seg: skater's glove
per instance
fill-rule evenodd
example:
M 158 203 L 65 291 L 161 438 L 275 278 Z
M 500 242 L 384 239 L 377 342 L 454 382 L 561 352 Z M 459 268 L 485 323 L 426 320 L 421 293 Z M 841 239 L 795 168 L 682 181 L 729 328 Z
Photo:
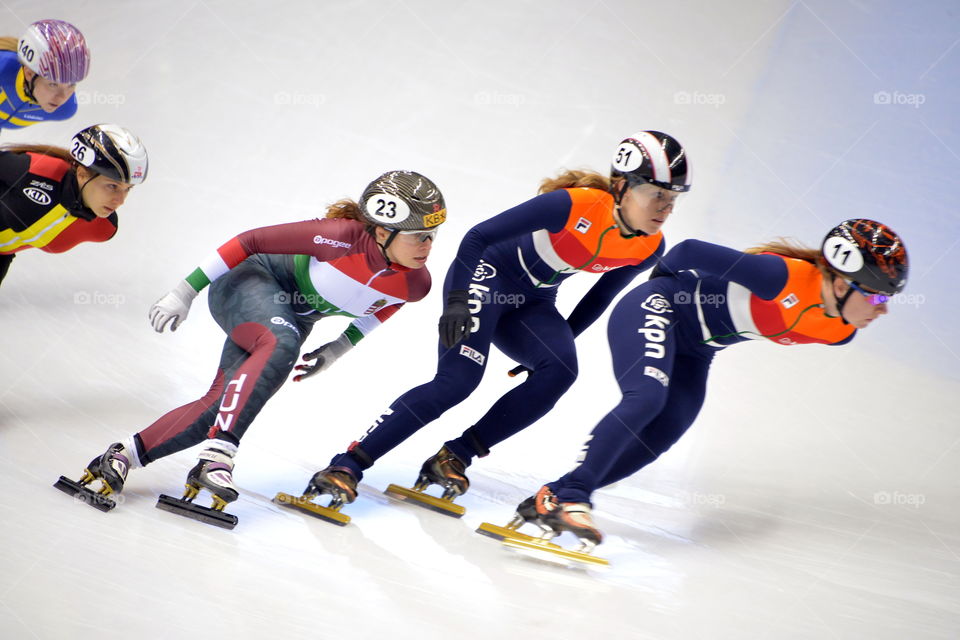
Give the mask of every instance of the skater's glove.
M 198 292 L 184 279 L 173 289 L 157 301 L 151 308 L 148 315 L 151 324 L 156 331 L 160 333 L 169 325 L 171 331 L 175 331 L 186 319 L 193 300 L 197 297 Z
M 303 355 L 304 362 L 313 362 L 313 364 L 301 364 L 296 366 L 295 370 L 303 372 L 294 376 L 293 381 L 297 382 L 314 375 L 327 369 L 338 359 L 353 348 L 353 344 L 345 334 L 341 334 L 337 339 L 320 347 L 313 351 Z
M 468 290 L 452 290 L 448 294 L 445 308 L 438 324 L 440 340 L 442 345 L 449 349 L 462 340 L 467 334 L 472 326 L 472 322 L 468 304 Z
M 515 377 L 523 373 L 531 374 L 533 372 L 529 368 L 523 365 L 519 365 L 509 371 L 508 374 L 509 377 Z

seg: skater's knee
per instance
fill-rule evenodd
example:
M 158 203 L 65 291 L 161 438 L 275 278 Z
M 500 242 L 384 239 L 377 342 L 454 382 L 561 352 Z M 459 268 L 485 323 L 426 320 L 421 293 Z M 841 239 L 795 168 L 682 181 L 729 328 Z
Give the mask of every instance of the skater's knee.
M 438 373 L 430 383 L 436 396 L 442 398 L 452 406 L 466 399 L 479 384 L 481 376 L 457 376 L 444 373 Z

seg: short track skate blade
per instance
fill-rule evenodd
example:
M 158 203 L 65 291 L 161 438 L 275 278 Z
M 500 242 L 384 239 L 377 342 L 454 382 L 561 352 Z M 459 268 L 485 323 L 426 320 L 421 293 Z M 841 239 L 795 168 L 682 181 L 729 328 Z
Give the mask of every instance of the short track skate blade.
M 156 505 L 159 509 L 219 527 L 231 530 L 238 524 L 237 516 L 210 508 L 201 506 L 184 500 L 161 494 Z
M 510 528 L 484 522 L 476 530 L 477 533 L 502 541 L 509 539 L 535 543 L 552 548 L 560 549 L 559 545 L 541 540 L 537 537 L 526 534 Z
M 543 541 L 526 541 L 515 538 L 507 538 L 502 541 L 502 545 L 537 558 L 553 562 L 562 561 L 572 562 L 577 564 L 598 567 L 609 567 L 610 564 L 608 560 L 586 553 L 569 550 L 554 544 Z
M 456 504 L 451 500 L 447 500 L 432 496 L 422 491 L 403 487 L 391 483 L 383 493 L 400 500 L 409 500 L 419 505 L 442 514 L 457 518 L 462 517 L 466 511 L 464 507 Z
M 336 525 L 343 526 L 347 525 L 351 520 L 350 516 L 343 514 L 338 511 L 328 507 L 324 507 L 306 499 L 288 494 L 279 492 L 272 501 L 276 504 L 298 510 Z
M 78 501 L 83 502 L 103 512 L 107 512 L 111 510 L 116 506 L 115 502 L 104 494 L 100 494 L 64 476 L 60 476 L 59 480 L 52 486 L 72 496 Z

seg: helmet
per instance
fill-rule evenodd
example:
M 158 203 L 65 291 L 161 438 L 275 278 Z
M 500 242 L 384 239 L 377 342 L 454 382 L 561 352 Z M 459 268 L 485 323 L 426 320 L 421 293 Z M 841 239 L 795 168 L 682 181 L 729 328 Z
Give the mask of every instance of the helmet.
M 677 192 L 687 192 L 691 186 L 691 168 L 684 149 L 676 139 L 669 135 L 656 131 L 640 131 L 621 141 L 613 157 L 610 177 L 612 181 L 622 177 L 626 179 L 626 183 L 619 194 L 614 194 L 618 202 L 627 189 L 637 184 L 649 183 L 662 188 Z
M 437 186 L 430 180 L 421 174 L 410 171 L 390 171 L 378 177 L 365 188 L 360 201 L 360 207 L 367 222 L 396 231 L 411 230 L 425 230 L 433 228 L 444 222 L 446 217 L 446 210 L 443 197 Z
M 891 296 L 901 291 L 905 286 L 908 274 L 908 257 L 903 241 L 894 231 L 885 225 L 868 219 L 850 219 L 834 227 L 825 237 L 822 244 L 823 257 L 831 268 L 843 277 L 870 291 Z
M 51 82 L 66 84 L 74 84 L 83 80 L 88 74 L 90 62 L 90 54 L 84 37 L 78 29 L 69 23 L 58 20 L 41 20 L 30 25 L 19 41 L 17 50 L 20 63 Z
M 140 184 L 145 180 L 148 168 L 148 158 L 146 149 L 139 139 L 126 128 L 113 124 L 98 124 L 84 129 L 75 135 L 71 142 L 70 153 L 77 162 L 91 170 L 107 178 L 130 184 Z

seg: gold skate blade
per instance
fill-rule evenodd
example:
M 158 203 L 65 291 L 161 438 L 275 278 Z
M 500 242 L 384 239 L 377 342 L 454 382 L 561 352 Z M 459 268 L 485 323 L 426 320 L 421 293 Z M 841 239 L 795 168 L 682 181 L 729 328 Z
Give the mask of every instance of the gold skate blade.
M 281 492 L 278 492 L 273 501 L 276 504 L 301 511 L 340 526 L 344 526 L 351 521 L 350 516 L 341 513 L 337 510 L 328 507 L 324 507 L 306 499 Z
M 219 527 L 231 530 L 238 524 L 238 517 L 217 509 L 200 506 L 188 501 L 161 494 L 156 505 L 159 509 Z
M 417 504 L 442 514 L 457 518 L 462 517 L 466 511 L 463 506 L 455 504 L 452 500 L 448 500 L 432 496 L 422 491 L 403 487 L 391 483 L 383 493 L 400 500 L 410 500 Z
M 515 538 L 507 538 L 502 540 L 502 545 L 537 558 L 555 562 L 559 559 L 592 566 L 609 567 L 610 564 L 608 560 L 586 553 L 569 550 L 554 544 L 542 541 L 527 541 Z
M 78 501 L 83 502 L 103 512 L 107 512 L 111 510 L 116 506 L 116 502 L 104 494 L 96 492 L 64 476 L 60 476 L 58 480 L 53 486 L 73 497 Z
M 563 548 L 551 542 L 544 541 L 534 536 L 529 535 L 510 528 L 484 522 L 476 530 L 476 532 L 501 541 L 508 539 L 519 540 L 527 542 L 536 543 L 552 548 Z

